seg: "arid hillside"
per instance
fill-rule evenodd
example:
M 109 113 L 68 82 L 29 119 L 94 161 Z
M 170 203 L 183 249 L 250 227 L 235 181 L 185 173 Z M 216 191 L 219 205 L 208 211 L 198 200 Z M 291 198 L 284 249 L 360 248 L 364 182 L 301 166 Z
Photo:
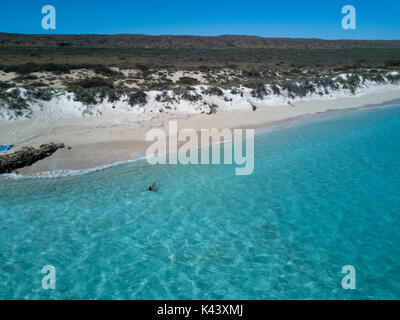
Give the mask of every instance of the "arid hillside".
M 134 48 L 157 49 L 186 49 L 190 48 L 203 49 L 257 48 L 268 49 L 338 49 L 361 48 L 396 48 L 400 49 L 400 41 L 396 40 L 391 41 L 369 40 L 340 40 L 304 39 L 270 38 L 264 38 L 256 36 L 245 36 L 225 35 L 213 37 L 199 36 L 171 36 L 167 35 L 159 36 L 135 35 L 136 34 L 122 35 L 34 35 L 12 34 L 0 33 L 0 47 L 12 47 L 51 48 L 67 47 L 74 48 Z

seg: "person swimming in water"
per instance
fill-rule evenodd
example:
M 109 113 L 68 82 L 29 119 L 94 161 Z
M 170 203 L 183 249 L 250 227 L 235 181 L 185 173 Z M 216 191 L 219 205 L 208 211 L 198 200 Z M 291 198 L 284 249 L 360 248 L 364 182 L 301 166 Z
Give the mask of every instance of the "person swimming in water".
M 145 190 L 148 191 L 155 191 L 157 183 L 155 180 L 152 185 L 147 189 Z

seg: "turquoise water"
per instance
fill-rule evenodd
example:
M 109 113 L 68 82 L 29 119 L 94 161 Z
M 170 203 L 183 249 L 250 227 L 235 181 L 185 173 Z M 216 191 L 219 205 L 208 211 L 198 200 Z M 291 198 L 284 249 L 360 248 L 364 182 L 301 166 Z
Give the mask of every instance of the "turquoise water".
M 400 299 L 400 108 L 388 107 L 323 115 L 291 124 L 255 137 L 255 170 L 252 176 L 234 176 L 234 166 L 188 165 L 166 166 L 151 166 L 141 161 L 79 176 L 53 179 L 0 180 L 0 299 L 312 299 Z M 56 269 L 56 290 L 43 291 L 41 270 L 44 265 L 53 265 Z M 341 268 L 350 264 L 356 268 L 357 290 L 343 290 Z M 158 180 L 159 188 L 155 194 L 142 190 L 154 181 Z

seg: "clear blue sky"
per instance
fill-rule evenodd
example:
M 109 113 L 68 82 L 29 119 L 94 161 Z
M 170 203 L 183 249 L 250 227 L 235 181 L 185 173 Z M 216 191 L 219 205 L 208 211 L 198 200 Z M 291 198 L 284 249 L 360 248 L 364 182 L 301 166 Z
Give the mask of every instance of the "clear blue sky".
M 197 35 L 245 34 L 269 37 L 295 37 L 335 39 L 400 39 L 400 0 L 262 0 L 202 0 L 198 1 L 192 0 L 111 0 L 0 0 L 0 32 L 24 33 L 75 34 L 103 34 L 136 33 L 154 35 L 166 34 Z M 347 4 L 352 4 L 357 10 L 357 30 L 342 30 L 341 25 L 342 16 L 341 8 Z M 45 31 L 41 27 L 42 7 L 48 4 L 55 6 L 57 13 L 57 29 Z

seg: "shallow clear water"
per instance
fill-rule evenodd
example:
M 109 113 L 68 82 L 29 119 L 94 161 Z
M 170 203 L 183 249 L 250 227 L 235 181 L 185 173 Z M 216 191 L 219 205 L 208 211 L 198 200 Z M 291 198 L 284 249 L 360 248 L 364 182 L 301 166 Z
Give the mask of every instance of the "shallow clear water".
M 217 166 L 203 165 L 151 166 L 142 161 L 74 177 L 47 179 L 0 180 L 0 298 L 102 299 L 316 299 L 329 299 L 400 298 L 400 108 L 390 107 L 324 115 L 305 120 L 256 136 L 255 149 L 255 170 L 252 176 L 234 176 L 234 166 L 225 165 Z M 41 270 L 44 265 L 55 265 L 57 274 L 56 290 L 43 291 Z M 344 290 L 341 286 L 343 265 L 353 265 L 357 272 L 357 290 Z M 160 182 L 156 194 L 142 190 L 154 181 Z

